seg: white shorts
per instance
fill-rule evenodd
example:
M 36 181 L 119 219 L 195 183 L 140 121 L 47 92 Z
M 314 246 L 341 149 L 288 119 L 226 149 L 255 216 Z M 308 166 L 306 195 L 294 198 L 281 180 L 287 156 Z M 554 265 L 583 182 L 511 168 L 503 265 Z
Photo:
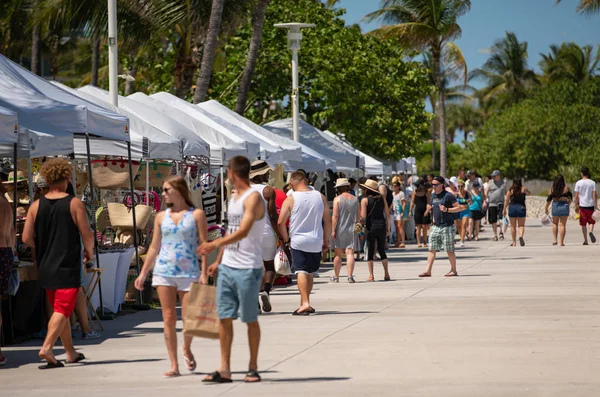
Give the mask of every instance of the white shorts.
M 157 275 L 153 275 L 152 282 L 153 287 L 161 286 L 176 287 L 177 291 L 182 291 L 186 292 L 189 291 L 193 282 L 198 282 L 198 279 L 181 277 L 168 277 Z
M 276 236 L 273 232 L 272 234 L 263 234 L 261 243 L 262 257 L 263 261 L 273 261 L 275 258 L 277 250 L 277 241 Z

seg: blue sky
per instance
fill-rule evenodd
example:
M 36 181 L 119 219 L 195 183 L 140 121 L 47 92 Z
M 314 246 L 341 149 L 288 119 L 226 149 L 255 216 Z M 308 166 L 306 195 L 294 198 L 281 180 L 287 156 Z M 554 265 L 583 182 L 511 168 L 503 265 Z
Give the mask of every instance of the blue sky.
M 547 53 L 551 44 L 573 41 L 581 45 L 591 44 L 597 46 L 600 42 L 600 16 L 586 17 L 576 14 L 575 9 L 580 0 L 564 0 L 558 5 L 554 5 L 555 0 L 473 0 L 471 11 L 459 20 L 463 32 L 461 38 L 457 41 L 466 59 L 469 70 L 481 67 L 488 57 L 488 52 L 494 41 L 504 36 L 506 31 L 515 32 L 520 41 L 528 41 L 529 66 L 539 72 L 540 52 Z M 362 18 L 367 14 L 378 9 L 380 4 L 379 0 L 342 0 L 338 7 L 346 9 L 345 20 L 347 24 L 360 23 L 364 32 L 377 28 L 381 22 L 361 23 Z

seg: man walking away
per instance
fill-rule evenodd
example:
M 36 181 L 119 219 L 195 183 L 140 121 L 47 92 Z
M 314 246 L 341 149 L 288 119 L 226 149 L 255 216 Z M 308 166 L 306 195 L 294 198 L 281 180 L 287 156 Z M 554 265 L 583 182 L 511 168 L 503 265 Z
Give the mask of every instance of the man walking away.
M 38 368 L 43 369 L 59 368 L 65 366 L 53 355 L 53 348 L 59 335 L 66 353 L 66 363 L 76 363 L 86 359 L 84 355 L 75 351 L 72 340 L 69 318 L 75 307 L 81 282 L 81 247 L 82 241 L 84 246 L 84 259 L 86 263 L 93 258 L 94 237 L 90 229 L 84 204 L 77 198 L 66 193 L 72 173 L 72 166 L 67 160 L 56 158 L 46 162 L 40 172 L 49 185 L 49 192 L 33 203 L 30 208 L 24 228 L 23 242 L 36 250 L 39 277 L 54 312 L 49 320 L 47 336 L 38 356 L 48 362 Z
M 277 240 L 283 242 L 277 226 L 278 215 L 276 203 L 276 194 L 273 188 L 267 185 L 271 168 L 264 160 L 257 160 L 251 164 L 250 178 L 252 183 L 251 188 L 259 192 L 263 200 L 265 208 L 265 213 L 268 217 L 265 221 L 264 229 L 261 244 L 262 255 L 265 272 L 263 277 L 260 298 L 263 305 L 262 309 L 266 312 L 271 312 L 272 308 L 269 295 L 275 279 L 275 268 L 274 261 L 277 250 Z
M 301 295 L 300 307 L 292 314 L 306 316 L 316 311 L 310 306 L 310 296 L 313 287 L 314 273 L 319 270 L 322 250 L 329 248 L 329 238 L 331 234 L 332 221 L 328 204 L 326 198 L 319 192 L 309 189 L 306 183 L 305 175 L 301 172 L 294 172 L 291 177 L 291 183 L 294 193 L 285 200 L 278 221 L 279 230 L 286 244 L 291 244 L 292 263 L 296 272 L 299 291 Z M 285 225 L 290 218 L 289 236 Z
M 433 264 L 435 260 L 437 251 L 443 250 L 447 253 L 451 268 L 450 272 L 446 274 L 446 277 L 458 276 L 456 265 L 456 260 L 454 238 L 454 222 L 455 218 L 453 214 L 460 212 L 462 209 L 453 195 L 444 189 L 445 178 L 438 176 L 432 181 L 433 190 L 430 203 L 427 207 L 426 216 L 431 212 L 433 215 L 433 226 L 429 237 L 430 241 L 427 268 L 425 272 L 419 275 L 419 277 L 431 277 Z
M 590 172 L 588 167 L 582 167 L 580 171 L 581 179 L 576 183 L 575 190 L 575 203 L 576 211 L 580 216 L 580 224 L 584 238 L 584 242 L 583 245 L 588 245 L 588 233 L 592 243 L 596 243 L 596 236 L 593 234 L 595 222 L 593 215 L 594 211 L 597 210 L 597 201 L 596 182 L 590 179 Z
M 221 365 L 219 369 L 206 377 L 203 381 L 214 383 L 232 383 L 230 365 L 233 336 L 233 321 L 240 313 L 241 321 L 247 324 L 250 353 L 249 369 L 244 381 L 250 383 L 261 382 L 257 361 L 261 333 L 258 321 L 258 310 L 257 299 L 263 274 L 263 265 L 261 248 L 265 219 L 265 210 L 263 200 L 258 192 L 250 187 L 250 161 L 246 158 L 238 155 L 230 160 L 227 170 L 228 178 L 233 184 L 236 193 L 231 196 L 228 206 L 228 228 L 226 236 L 209 243 L 203 243 L 198 249 L 198 255 L 206 255 L 217 249 L 221 249 L 216 262 L 209 267 L 208 272 L 213 278 L 218 271 L 217 284 L 217 309 L 220 322 L 219 333 L 221 352 Z
M 485 195 L 489 200 L 488 215 L 488 222 L 492 225 L 494 234 L 493 241 L 498 241 L 498 224 L 503 213 L 504 208 L 504 200 L 506 193 L 506 188 L 504 180 L 501 177 L 500 170 L 495 170 L 491 175 L 493 179 L 489 183 L 488 189 Z M 502 225 L 500 225 L 500 240 L 504 240 L 504 235 L 502 229 Z

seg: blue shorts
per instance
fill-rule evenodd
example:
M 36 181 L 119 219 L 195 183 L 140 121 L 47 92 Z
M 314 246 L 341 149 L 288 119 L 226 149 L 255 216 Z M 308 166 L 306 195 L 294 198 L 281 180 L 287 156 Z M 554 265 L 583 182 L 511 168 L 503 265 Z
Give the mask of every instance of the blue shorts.
M 263 272 L 263 268 L 253 269 L 237 269 L 221 264 L 218 269 L 217 286 L 217 310 L 219 319 L 237 319 L 239 310 L 241 322 L 248 323 L 257 322 L 259 313 L 258 298 Z
M 466 210 L 464 210 L 458 213 L 458 219 L 461 220 L 464 218 L 469 218 L 470 216 L 471 211 L 468 209 Z
M 313 253 L 296 250 L 292 248 L 291 250 L 292 260 L 292 265 L 296 274 L 299 273 L 306 273 L 311 274 L 316 272 L 319 270 L 322 257 L 322 253 L 320 252 Z
M 508 210 L 508 214 L 510 218 L 526 218 L 526 206 L 521 204 L 510 204 Z
M 552 216 L 556 217 L 569 216 L 570 214 L 570 206 L 569 202 L 563 201 L 553 201 L 552 204 Z

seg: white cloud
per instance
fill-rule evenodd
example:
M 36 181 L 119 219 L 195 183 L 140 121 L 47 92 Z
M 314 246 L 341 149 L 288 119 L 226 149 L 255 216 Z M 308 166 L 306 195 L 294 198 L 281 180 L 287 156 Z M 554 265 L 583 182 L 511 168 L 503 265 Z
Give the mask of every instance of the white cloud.
M 482 48 L 477 51 L 481 54 L 491 54 L 491 48 Z

